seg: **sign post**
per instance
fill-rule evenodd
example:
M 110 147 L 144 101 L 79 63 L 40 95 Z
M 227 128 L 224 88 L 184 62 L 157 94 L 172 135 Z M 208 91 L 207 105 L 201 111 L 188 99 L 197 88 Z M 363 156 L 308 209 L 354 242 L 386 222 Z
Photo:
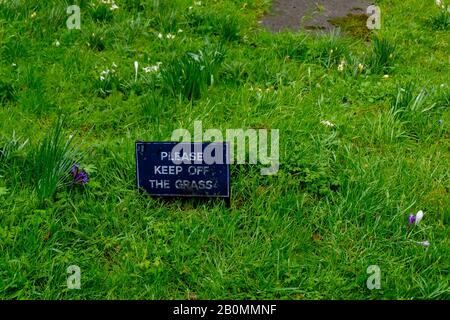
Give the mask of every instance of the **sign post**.
M 144 190 L 153 196 L 164 197 L 213 197 L 224 198 L 229 205 L 230 195 L 229 143 L 223 142 L 202 143 L 198 142 L 147 142 L 137 141 L 136 146 L 136 163 L 137 185 L 138 189 Z

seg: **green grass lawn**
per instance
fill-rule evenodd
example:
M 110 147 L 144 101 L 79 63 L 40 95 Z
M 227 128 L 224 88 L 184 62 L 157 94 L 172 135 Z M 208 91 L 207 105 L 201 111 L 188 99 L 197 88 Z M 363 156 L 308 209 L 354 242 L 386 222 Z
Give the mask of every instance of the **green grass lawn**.
M 368 33 L 333 33 L 317 37 L 311 33 L 269 33 L 259 24 L 270 7 L 269 0 L 170 0 L 115 0 L 118 10 L 96 0 L 60 1 L 0 0 L 0 299 L 450 299 L 449 194 L 450 14 L 434 5 L 434 0 L 376 1 L 382 12 L 382 28 Z M 174 128 L 192 129 L 195 120 L 202 120 L 204 129 L 280 129 L 280 168 L 277 175 L 262 176 L 259 165 L 231 165 L 231 208 L 220 200 L 167 200 L 151 198 L 136 191 L 134 141 L 169 141 Z M 66 7 L 77 3 L 81 9 L 81 30 L 68 30 Z M 90 182 L 83 186 L 70 183 L 70 166 L 75 162 L 89 174 Z M 67 289 L 67 268 L 72 264 L 81 268 L 81 290 Z M 369 265 L 378 265 L 381 271 L 381 289 L 369 290 L 366 285 Z M 408 216 L 422 209 L 425 214 L 420 224 L 408 228 Z M 430 241 L 428 248 L 416 242 Z M 138 62 L 137 78 L 133 67 Z

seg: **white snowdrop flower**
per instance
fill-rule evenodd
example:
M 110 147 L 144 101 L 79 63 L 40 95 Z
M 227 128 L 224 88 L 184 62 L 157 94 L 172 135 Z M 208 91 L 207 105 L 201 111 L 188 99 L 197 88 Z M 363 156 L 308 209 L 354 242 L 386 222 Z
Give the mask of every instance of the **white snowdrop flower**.
M 163 34 L 161 33 L 159 33 L 158 36 L 159 39 L 162 39 L 163 38 Z
M 157 62 L 157 64 L 152 66 L 149 66 L 142 69 L 147 73 L 156 72 L 160 71 L 159 70 L 159 68 L 161 64 L 161 62 Z
M 342 60 L 340 64 L 338 66 L 338 71 L 343 71 L 346 65 L 347 64 L 345 60 Z
M 135 81 L 137 81 L 138 69 L 138 61 L 136 61 L 134 62 L 135 76 Z
M 326 126 L 330 127 L 334 127 L 335 125 L 331 122 L 327 120 L 321 120 L 320 123 Z
M 115 62 L 113 62 L 112 65 L 113 68 L 117 68 L 117 64 L 116 66 Z
M 60 46 L 60 42 L 57 40 L 55 40 L 53 44 L 54 46 L 59 47 Z
M 425 241 L 421 242 L 416 242 L 416 243 L 425 247 L 429 247 L 430 246 L 430 242 L 428 241 Z
M 101 74 L 105 76 L 109 75 L 110 71 L 111 70 L 107 69 L 103 71 L 102 72 Z
M 188 10 L 192 10 L 193 8 L 194 7 L 190 6 L 189 5 Z
M 184 30 L 180 29 L 179 28 L 178 33 L 182 33 L 183 31 Z
M 436 5 L 442 9 L 445 9 L 446 8 L 446 4 L 442 1 L 440 0 L 436 0 L 435 3 Z M 450 8 L 448 9 L 449 11 L 450 13 Z
M 115 10 L 119 9 L 120 8 L 116 5 L 118 4 L 113 3 L 111 6 L 110 10 L 114 11 Z
M 201 6 L 202 5 L 201 1 L 194 1 L 194 5 L 197 6 Z
M 415 224 L 418 225 L 423 218 L 424 214 L 422 210 L 421 210 L 417 212 L 416 217 Z
M 169 39 L 174 39 L 175 37 L 175 35 L 173 35 L 170 33 L 166 35 L 166 38 Z
M 383 79 L 388 79 L 389 77 L 388 73 L 387 75 L 386 73 L 384 76 L 383 74 Z
M 104 81 L 105 79 L 105 77 L 104 76 L 100 76 L 100 81 Z
M 159 68 L 158 66 L 149 66 L 142 69 L 147 73 L 156 72 L 160 69 Z
M 11 63 L 13 64 L 10 66 L 15 67 L 18 65 L 16 63 Z

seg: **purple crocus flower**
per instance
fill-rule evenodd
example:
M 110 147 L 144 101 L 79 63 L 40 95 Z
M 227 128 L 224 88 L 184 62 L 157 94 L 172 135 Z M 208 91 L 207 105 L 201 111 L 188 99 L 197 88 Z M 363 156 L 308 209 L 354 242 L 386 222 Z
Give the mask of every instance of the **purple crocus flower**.
M 80 167 L 76 164 L 74 164 L 71 169 L 71 172 L 73 176 L 74 182 L 75 184 L 84 185 L 88 183 L 89 182 L 89 178 L 87 172 L 84 170 L 80 169 Z
M 409 214 L 408 221 L 408 225 L 410 226 L 414 224 L 416 220 L 416 219 L 415 215 L 411 214 L 410 216 Z

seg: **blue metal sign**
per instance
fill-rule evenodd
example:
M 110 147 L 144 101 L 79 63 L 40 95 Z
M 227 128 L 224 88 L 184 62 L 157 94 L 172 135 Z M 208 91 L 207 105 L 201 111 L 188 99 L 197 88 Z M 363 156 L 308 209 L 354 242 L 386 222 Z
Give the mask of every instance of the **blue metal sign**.
M 143 189 L 153 196 L 173 196 L 196 197 L 215 197 L 230 198 L 230 181 L 229 160 L 229 144 L 216 142 L 210 143 L 160 142 L 138 142 L 136 144 L 136 163 L 137 183 L 138 189 Z

